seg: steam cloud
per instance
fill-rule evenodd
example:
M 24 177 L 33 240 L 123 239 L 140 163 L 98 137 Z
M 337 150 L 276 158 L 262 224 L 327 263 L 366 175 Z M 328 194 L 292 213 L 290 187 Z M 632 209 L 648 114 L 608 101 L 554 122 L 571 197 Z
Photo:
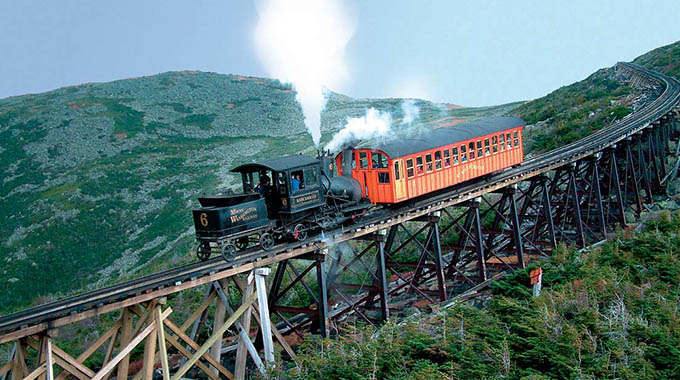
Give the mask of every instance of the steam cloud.
M 343 83 L 347 76 L 344 58 L 344 50 L 355 31 L 355 24 L 338 0 L 265 0 L 258 4 L 259 20 L 255 29 L 255 41 L 257 52 L 270 75 L 283 81 L 292 83 L 297 93 L 297 99 L 301 106 L 305 117 L 305 123 L 312 136 L 314 143 L 318 146 L 321 137 L 320 124 L 320 116 L 326 102 L 325 88 L 337 88 Z
M 415 103 L 415 99 L 407 99 L 402 101 L 401 108 L 402 108 L 403 118 L 400 124 L 411 124 L 415 119 L 419 117 L 420 109 Z
M 388 136 L 391 132 L 392 118 L 390 113 L 378 111 L 374 108 L 369 108 L 364 116 L 355 118 L 348 118 L 345 127 L 335 134 L 332 139 L 325 147 L 325 149 L 334 152 L 339 151 L 346 144 L 353 141 L 384 137 Z

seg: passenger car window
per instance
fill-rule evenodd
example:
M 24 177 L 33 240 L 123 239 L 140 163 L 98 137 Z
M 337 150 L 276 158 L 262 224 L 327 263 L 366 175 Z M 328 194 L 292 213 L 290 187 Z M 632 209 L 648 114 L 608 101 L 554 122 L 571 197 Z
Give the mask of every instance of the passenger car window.
M 485 156 L 487 156 L 491 154 L 490 147 L 490 142 L 488 138 L 484 140 L 484 148 Z
M 498 152 L 498 141 L 497 136 L 492 136 L 491 144 L 492 146 L 492 153 L 494 153 L 494 154 Z
M 422 175 L 424 173 L 423 160 L 422 156 L 418 156 L 417 158 L 416 156 L 416 170 L 418 175 Z
M 438 170 L 442 168 L 442 156 L 441 151 L 437 151 L 434 153 L 435 163 L 435 169 Z
M 363 169 L 367 169 L 368 167 L 368 153 L 366 152 L 359 152 L 359 167 Z
M 499 137 L 499 141 L 500 151 L 505 151 L 505 135 L 503 134 L 502 133 Z
M 426 158 L 426 163 L 427 171 L 428 173 L 433 171 L 432 154 L 428 154 L 424 157 Z
M 387 168 L 388 162 L 387 157 L 383 154 L 375 152 L 371 153 L 372 164 L 372 168 L 377 169 L 383 168 Z
M 413 159 L 408 159 L 406 160 L 407 170 L 407 177 L 410 178 L 414 177 L 414 170 Z
M 450 153 L 449 149 L 445 149 L 447 150 L 444 150 L 444 165 L 445 167 L 449 167 L 451 163 Z M 457 149 L 453 147 L 454 151 L 457 151 Z M 456 158 L 457 160 L 457 157 Z
M 475 159 L 475 146 L 474 142 L 470 142 L 468 146 L 469 148 L 469 160 L 471 161 Z
M 452 150 L 453 160 L 453 164 L 456 165 L 459 163 L 458 150 L 458 148 L 457 147 L 453 147 Z
M 461 148 L 461 162 L 467 162 L 466 146 L 465 145 L 461 145 L 460 150 Z
M 394 171 L 395 181 L 398 180 L 400 180 L 399 165 L 399 161 L 394 161 Z
M 477 142 L 477 157 L 480 158 L 482 157 L 482 142 L 483 141 L 479 140 Z
M 510 149 L 512 148 L 511 134 L 509 133 L 507 133 L 506 136 L 507 148 Z
M 517 147 L 519 146 L 518 132 L 516 131 L 515 131 L 513 136 L 514 138 L 514 146 Z

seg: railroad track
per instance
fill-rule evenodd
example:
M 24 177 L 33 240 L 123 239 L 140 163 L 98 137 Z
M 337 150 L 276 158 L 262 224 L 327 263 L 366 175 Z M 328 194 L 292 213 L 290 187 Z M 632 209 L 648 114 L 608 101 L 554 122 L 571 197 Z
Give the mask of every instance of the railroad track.
M 257 246 L 244 251 L 232 262 L 226 263 L 219 257 L 203 262 L 193 263 L 59 300 L 0 317 L 0 337 L 13 331 L 39 325 L 38 330 L 59 326 L 58 321 L 73 315 L 82 315 L 82 319 L 105 312 L 104 305 L 141 302 L 142 295 L 157 290 L 167 288 L 166 295 L 183 289 L 209 282 L 218 274 L 223 274 L 222 278 L 247 271 L 255 267 L 270 265 L 283 260 L 302 256 L 334 244 L 362 236 L 483 195 L 492 191 L 520 182 L 595 154 L 624 140 L 642 131 L 671 111 L 680 104 L 680 81 L 632 64 L 618 63 L 624 67 L 655 81 L 664 87 L 663 93 L 656 99 L 637 112 L 576 142 L 535 157 L 516 166 L 476 182 L 466 184 L 403 208 L 394 210 L 386 209 L 379 210 L 376 214 L 352 226 L 325 232 L 324 238 L 317 236 L 304 241 L 278 245 L 269 251 L 262 251 Z M 191 286 L 181 284 L 191 281 Z

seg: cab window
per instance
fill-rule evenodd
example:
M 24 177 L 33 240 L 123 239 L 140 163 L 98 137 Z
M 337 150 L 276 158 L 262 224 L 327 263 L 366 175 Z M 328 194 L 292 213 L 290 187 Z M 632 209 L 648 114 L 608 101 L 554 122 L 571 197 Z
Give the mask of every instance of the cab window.
M 382 184 L 388 184 L 390 183 L 389 178 L 389 172 L 378 172 L 378 182 Z
M 304 170 L 297 170 L 295 171 L 291 171 L 291 180 L 290 178 L 292 191 L 295 192 L 301 190 L 305 188 L 305 177 L 303 171 Z
M 475 146 L 474 142 L 470 142 L 468 146 L 469 150 L 469 160 L 471 161 L 475 159 Z
M 450 152 L 449 149 L 445 149 L 447 150 L 444 150 L 444 165 L 445 167 L 449 167 L 451 164 Z M 457 151 L 457 148 L 453 147 L 454 151 Z M 457 156 L 456 159 L 457 161 Z
M 484 152 L 485 156 L 487 156 L 491 154 L 490 145 L 490 141 L 488 138 L 484 140 Z
M 460 147 L 461 151 L 460 156 L 461 154 L 461 162 L 463 163 L 467 162 L 466 145 L 461 145 Z
M 407 177 L 410 178 L 414 177 L 414 166 L 413 159 L 408 159 L 406 160 L 407 172 Z
M 426 160 L 426 165 L 427 171 L 428 173 L 433 171 L 433 165 L 432 158 L 432 154 L 428 154 L 425 156 Z
M 359 152 L 359 168 L 364 169 L 368 169 L 368 153 L 366 152 Z
M 417 173 L 418 175 L 422 175 L 424 173 L 423 160 L 422 156 L 418 156 L 417 158 L 416 156 L 416 167 Z
M 373 152 L 372 154 L 371 152 L 372 168 L 374 169 L 378 169 L 387 168 L 388 162 L 387 158 L 384 154 Z
M 308 187 L 317 185 L 318 181 L 316 168 L 307 168 L 309 169 L 305 169 L 303 173 L 304 183 L 303 187 Z
M 284 172 L 278 172 L 277 175 L 277 181 L 280 195 L 286 195 L 288 190 L 287 179 L 286 173 Z

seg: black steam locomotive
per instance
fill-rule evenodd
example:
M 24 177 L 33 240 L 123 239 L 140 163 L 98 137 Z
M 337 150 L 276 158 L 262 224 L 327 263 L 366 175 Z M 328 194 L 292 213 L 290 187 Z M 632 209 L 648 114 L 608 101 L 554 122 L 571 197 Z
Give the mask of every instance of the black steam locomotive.
M 277 241 L 304 240 L 315 231 L 332 228 L 364 215 L 372 205 L 368 199 L 362 197 L 362 190 L 358 181 L 351 177 L 351 170 L 342 170 L 347 176 L 334 176 L 332 157 L 320 155 L 316 158 L 302 155 L 293 155 L 239 166 L 231 170 L 242 175 L 243 194 L 230 194 L 199 198 L 201 207 L 193 210 L 193 216 L 198 243 L 196 254 L 200 260 L 207 260 L 214 252 L 218 252 L 229 262 L 235 257 L 237 251 L 258 243 L 264 251 L 272 249 Z

